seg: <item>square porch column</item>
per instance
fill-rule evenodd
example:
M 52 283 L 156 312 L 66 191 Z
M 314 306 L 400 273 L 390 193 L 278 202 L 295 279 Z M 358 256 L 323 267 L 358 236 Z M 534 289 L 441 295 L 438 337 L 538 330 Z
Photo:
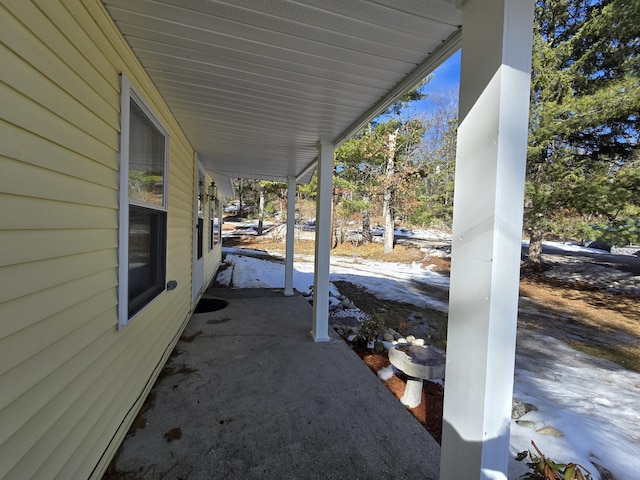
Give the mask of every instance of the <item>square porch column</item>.
M 530 0 L 468 0 L 464 6 L 463 15 L 460 105 L 455 184 L 450 295 L 440 478 L 449 480 L 470 479 L 506 479 L 509 459 L 509 437 L 515 351 L 528 119 L 533 14 L 534 2 Z
M 327 342 L 331 339 L 328 334 L 329 296 L 329 278 L 331 235 L 331 213 L 333 170 L 333 162 L 334 146 L 328 142 L 321 141 L 317 143 L 318 153 L 317 172 L 318 182 L 316 204 L 315 245 L 314 289 L 313 298 L 313 315 L 311 335 L 315 342 Z
M 295 225 L 296 188 L 296 178 L 290 175 L 287 179 L 287 208 L 286 231 L 286 245 L 285 268 L 285 281 L 284 296 L 293 296 L 293 277 L 294 255 Z

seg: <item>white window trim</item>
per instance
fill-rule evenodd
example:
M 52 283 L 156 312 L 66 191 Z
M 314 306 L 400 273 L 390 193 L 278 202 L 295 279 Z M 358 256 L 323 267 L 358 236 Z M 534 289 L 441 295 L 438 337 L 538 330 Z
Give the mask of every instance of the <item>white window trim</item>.
M 118 330 L 122 329 L 144 311 L 148 304 L 130 318 L 128 313 L 129 299 L 128 291 L 129 287 L 129 205 L 133 204 L 148 207 L 149 205 L 134 200 L 130 201 L 128 194 L 129 171 L 130 121 L 130 103 L 132 99 L 165 138 L 165 152 L 163 178 L 163 193 L 162 206 L 155 208 L 160 211 L 168 212 L 168 180 L 169 158 L 169 134 L 167 130 L 160 122 L 157 115 L 152 112 L 143 99 L 137 92 L 129 79 L 125 74 L 121 74 L 120 138 L 119 165 L 119 207 L 118 252 Z M 165 256 L 167 255 L 167 249 L 165 249 Z M 165 258 L 165 266 L 167 262 L 167 258 Z

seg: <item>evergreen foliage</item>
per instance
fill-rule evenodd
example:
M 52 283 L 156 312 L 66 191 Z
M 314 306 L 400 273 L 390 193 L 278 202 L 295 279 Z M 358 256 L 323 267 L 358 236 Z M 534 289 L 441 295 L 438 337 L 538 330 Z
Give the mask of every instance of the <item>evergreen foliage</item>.
M 534 30 L 532 66 L 532 84 L 525 213 L 525 227 L 530 233 L 530 262 L 537 265 L 540 261 L 541 242 L 544 234 L 553 232 L 563 236 L 590 238 L 637 220 L 640 204 L 637 176 L 637 159 L 640 101 L 640 43 L 638 32 L 640 21 L 640 2 L 624 0 L 537 0 Z M 625 228 L 617 228 L 618 242 L 637 241 L 637 235 L 625 235 Z

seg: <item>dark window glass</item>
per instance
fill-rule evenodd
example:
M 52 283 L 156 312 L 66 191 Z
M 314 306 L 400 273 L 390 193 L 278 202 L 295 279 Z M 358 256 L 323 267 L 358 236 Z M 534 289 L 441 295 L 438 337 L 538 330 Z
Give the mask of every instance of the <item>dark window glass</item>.
M 197 220 L 197 257 L 198 259 L 202 258 L 203 254 L 204 232 L 204 219 L 199 217 Z
M 209 236 L 209 250 L 213 249 L 214 245 L 214 221 L 212 217 L 210 221 Z
M 166 264 L 166 212 L 137 206 L 129 205 L 129 260 L 128 264 L 129 274 L 128 284 L 129 290 L 129 319 L 164 289 Z

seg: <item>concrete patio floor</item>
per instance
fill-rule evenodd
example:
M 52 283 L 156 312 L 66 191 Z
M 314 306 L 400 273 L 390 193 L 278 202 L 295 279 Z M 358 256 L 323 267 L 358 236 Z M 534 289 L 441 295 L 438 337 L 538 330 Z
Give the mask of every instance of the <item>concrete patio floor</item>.
M 281 289 L 224 289 L 210 288 L 204 297 L 228 301 L 228 306 L 215 312 L 194 314 L 159 380 L 151 392 L 152 406 L 143 416 L 147 425 L 126 437 L 116 462 L 117 471 L 132 473 L 127 478 L 156 479 L 333 479 L 438 478 L 440 448 L 428 433 L 346 344 L 331 330 L 331 342 L 314 344 L 310 336 L 312 308 L 301 296 L 283 297 Z

